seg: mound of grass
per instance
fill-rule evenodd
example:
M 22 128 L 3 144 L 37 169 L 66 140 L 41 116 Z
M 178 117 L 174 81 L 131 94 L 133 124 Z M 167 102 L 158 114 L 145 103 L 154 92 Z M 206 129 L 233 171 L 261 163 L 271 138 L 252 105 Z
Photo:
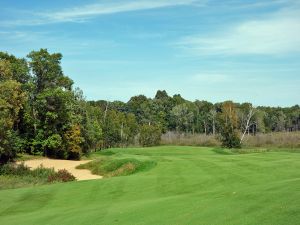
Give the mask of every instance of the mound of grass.
M 100 175 L 106 177 L 125 176 L 149 169 L 155 166 L 157 164 L 153 161 L 141 161 L 133 158 L 117 159 L 113 159 L 109 157 L 104 157 L 106 158 L 100 158 L 86 164 L 80 165 L 75 168 L 80 169 L 86 169 L 90 170 L 93 174 Z
M 96 153 L 98 155 L 109 156 L 117 154 L 116 153 L 110 150 L 102 150 Z

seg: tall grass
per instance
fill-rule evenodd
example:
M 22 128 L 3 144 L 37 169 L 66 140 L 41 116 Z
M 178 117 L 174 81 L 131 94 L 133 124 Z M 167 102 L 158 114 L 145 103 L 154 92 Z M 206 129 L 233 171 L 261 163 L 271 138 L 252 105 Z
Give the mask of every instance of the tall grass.
M 32 170 L 23 163 L 19 164 L 9 163 L 0 166 L 0 190 L 5 189 L 18 188 L 23 187 L 27 187 L 45 184 L 47 183 L 62 182 L 72 181 L 76 178 L 69 173 L 69 172 L 62 170 L 55 172 L 53 168 L 52 169 L 41 166 Z
M 300 148 L 300 132 L 274 132 L 272 133 L 260 134 L 254 135 L 256 136 L 250 135 L 245 137 L 244 144 L 244 146 L 249 147 L 264 147 L 291 148 Z
M 170 132 L 166 132 L 168 133 L 162 135 L 161 142 L 162 145 L 170 145 L 189 146 L 217 146 L 221 145 L 221 144 L 217 137 L 212 135 L 198 134 L 182 133 Z
M 271 133 L 267 133 L 265 134 L 261 133 L 256 135 L 247 135 L 243 142 L 243 147 L 265 147 L 288 148 L 300 148 L 300 132 L 275 132 Z M 162 135 L 161 144 L 164 145 L 168 145 L 191 146 L 220 146 L 221 144 L 219 140 L 218 136 L 209 135 L 201 134 L 192 134 L 180 133 L 168 132 Z

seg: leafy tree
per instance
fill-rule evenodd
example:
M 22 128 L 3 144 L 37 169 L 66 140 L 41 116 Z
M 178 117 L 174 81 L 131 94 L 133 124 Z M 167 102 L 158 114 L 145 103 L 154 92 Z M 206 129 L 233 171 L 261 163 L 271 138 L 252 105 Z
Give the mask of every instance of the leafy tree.
M 50 54 L 46 49 L 42 49 L 39 51 L 32 51 L 28 56 L 30 60 L 29 63 L 33 76 L 33 84 L 34 84 L 32 101 L 30 106 L 31 108 L 31 115 L 34 126 L 34 136 L 31 149 L 35 152 L 37 148 L 43 151 L 44 154 L 51 157 L 64 158 L 72 158 L 75 154 L 69 150 L 70 146 L 68 141 L 75 141 L 66 138 L 65 134 L 69 132 L 75 132 L 74 127 L 75 125 L 80 123 L 81 119 L 80 115 L 76 114 L 76 97 L 72 89 L 73 81 L 64 75 L 60 64 L 62 55 L 58 53 Z M 76 149 L 76 157 L 81 154 L 81 151 L 77 152 L 78 148 Z
M 153 125 L 148 125 L 146 124 L 141 126 L 140 131 L 139 141 L 142 146 L 152 146 L 159 145 L 161 138 L 161 129 L 159 126 Z
M 173 123 L 176 124 L 176 130 L 178 131 L 182 131 L 187 132 L 192 129 L 191 128 L 194 116 L 193 112 L 191 111 L 187 103 L 183 103 L 174 107 L 171 112 L 171 116 L 173 119 Z
M 71 159 L 80 159 L 82 151 L 81 147 L 81 143 L 84 141 L 82 137 L 81 138 L 81 133 L 80 126 L 77 124 L 75 124 L 71 126 L 69 130 L 68 129 L 64 135 L 64 139 L 66 144 L 66 148 L 68 156 Z
M 6 65 L 5 68 L 10 70 L 11 72 L 11 79 L 15 80 L 20 83 L 23 85 L 21 86 L 27 85 L 30 80 L 29 70 L 26 59 L 21 58 L 23 59 L 16 58 L 15 56 L 2 52 L 0 52 L 0 60 L 2 63 L 5 62 L 10 63 Z
M 36 92 L 39 93 L 46 89 L 60 87 L 64 88 L 67 90 L 71 90 L 73 82 L 70 78 L 64 76 L 60 63 L 63 56 L 59 53 L 50 54 L 46 49 L 41 49 L 38 51 L 33 51 L 27 55 L 30 60 L 29 64 L 33 74 L 34 74 L 34 79 L 36 86 Z
M 13 73 L 11 70 L 11 64 L 6 60 L 1 59 L 0 62 L 0 163 L 4 163 L 11 160 L 15 157 L 18 150 L 18 143 L 17 130 L 15 126 L 17 124 L 20 110 L 21 110 L 26 100 L 26 93 L 22 90 L 21 85 L 18 81 L 14 80 Z
M 240 139 L 239 137 L 237 127 L 238 129 L 238 120 L 236 111 L 235 106 L 232 101 L 228 101 L 223 103 L 222 107 L 222 111 L 219 116 L 219 122 L 221 125 L 221 129 L 220 133 L 221 135 L 221 139 L 223 147 L 232 148 L 240 148 Z

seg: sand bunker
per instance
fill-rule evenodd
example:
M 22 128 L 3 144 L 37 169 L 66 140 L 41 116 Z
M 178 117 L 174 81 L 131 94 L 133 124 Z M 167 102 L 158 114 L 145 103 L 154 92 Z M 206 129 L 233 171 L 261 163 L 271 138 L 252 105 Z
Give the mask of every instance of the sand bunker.
M 33 169 L 38 167 L 41 165 L 46 168 L 52 168 L 56 171 L 63 169 L 64 169 L 68 170 L 71 174 L 75 176 L 77 180 L 84 180 L 99 179 L 103 178 L 102 176 L 94 175 L 88 170 L 84 169 L 76 169 L 75 167 L 81 164 L 84 164 L 89 162 L 92 160 L 75 161 L 69 160 L 65 160 L 45 159 L 36 159 L 34 160 L 29 160 L 24 162 L 25 165 Z

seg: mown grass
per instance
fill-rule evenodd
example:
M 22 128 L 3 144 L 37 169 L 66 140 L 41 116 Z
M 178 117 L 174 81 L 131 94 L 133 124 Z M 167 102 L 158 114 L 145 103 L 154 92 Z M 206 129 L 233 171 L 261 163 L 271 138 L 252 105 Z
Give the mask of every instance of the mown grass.
M 115 159 L 114 159 L 110 157 L 102 157 L 86 164 L 83 164 L 76 167 L 78 169 L 89 169 L 92 173 L 93 174 L 100 175 L 104 177 L 124 176 L 133 174 L 142 171 L 144 171 L 151 168 L 155 166 L 157 164 L 153 161 L 141 161 L 133 158 Z M 112 155 L 110 150 L 105 152 L 109 152 L 109 154 L 107 154 L 99 153 L 102 155 Z
M 144 225 L 148 224 L 163 225 L 167 224 L 182 225 L 221 225 L 251 225 L 255 224 L 264 225 L 294 225 L 300 222 L 300 154 L 284 151 L 249 152 L 249 154 L 222 154 L 222 149 L 191 147 L 165 146 L 163 147 L 119 149 L 111 149 L 115 154 L 111 155 L 112 159 L 135 159 L 139 161 L 149 160 L 158 163 L 152 169 L 126 176 L 114 177 L 100 180 L 82 181 L 0 191 L 0 224 L 10 225 L 15 224 L 62 224 L 66 225 L 89 224 L 101 224 Z M 104 157 L 95 152 L 92 157 Z

